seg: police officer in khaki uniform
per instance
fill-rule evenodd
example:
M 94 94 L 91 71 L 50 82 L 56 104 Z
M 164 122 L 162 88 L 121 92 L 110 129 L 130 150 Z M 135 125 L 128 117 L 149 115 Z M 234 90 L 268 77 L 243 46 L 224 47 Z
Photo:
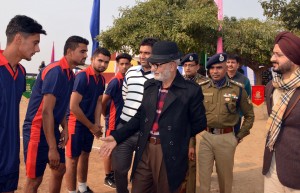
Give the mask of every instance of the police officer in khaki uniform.
M 200 84 L 203 82 L 208 80 L 208 78 L 199 74 L 198 71 L 200 68 L 198 55 L 195 53 L 189 53 L 182 58 L 181 62 L 181 66 L 183 66 L 184 73 L 184 77 L 186 80 L 190 80 Z M 195 193 L 196 191 L 196 162 L 195 153 L 196 139 L 197 138 L 193 137 L 190 139 L 189 148 L 189 152 L 188 156 L 189 156 L 188 170 L 186 178 L 184 184 L 185 182 L 186 193 Z
M 184 78 L 187 80 L 191 80 L 195 82 L 200 83 L 204 81 L 208 80 L 208 78 L 198 73 L 198 71 L 200 68 L 199 62 L 199 58 L 197 54 L 195 53 L 189 53 L 183 57 L 181 61 L 181 65 L 183 66 L 184 72 Z
M 216 163 L 216 167 L 219 183 L 220 193 L 231 193 L 232 189 L 233 173 L 234 157 L 236 146 L 243 138 L 249 134 L 254 121 L 254 114 L 252 104 L 242 84 L 231 80 L 226 77 L 227 68 L 226 63 L 227 55 L 224 53 L 214 55 L 210 58 L 207 64 L 211 79 L 200 84 L 204 95 L 204 105 L 206 110 L 207 124 L 207 129 L 201 133 L 198 157 L 199 165 L 200 193 L 210 193 L 211 175 L 213 170 L 214 160 Z M 239 109 L 240 109 L 244 117 L 242 126 L 238 133 L 234 133 L 233 127 L 239 121 Z

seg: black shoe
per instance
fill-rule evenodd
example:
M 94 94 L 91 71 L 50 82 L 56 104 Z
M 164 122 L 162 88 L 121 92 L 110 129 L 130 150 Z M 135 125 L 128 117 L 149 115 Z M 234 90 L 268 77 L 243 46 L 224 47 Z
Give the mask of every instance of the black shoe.
M 113 189 L 117 188 L 116 187 L 114 176 L 114 173 L 110 173 L 104 180 L 104 185 L 109 187 Z
M 80 192 L 78 189 L 77 193 L 93 193 L 93 192 L 87 185 L 87 190 L 83 192 Z

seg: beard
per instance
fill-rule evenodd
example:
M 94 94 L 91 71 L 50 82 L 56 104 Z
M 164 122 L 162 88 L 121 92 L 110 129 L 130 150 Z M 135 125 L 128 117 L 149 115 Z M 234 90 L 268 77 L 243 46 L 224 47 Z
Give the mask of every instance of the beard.
M 103 67 L 95 68 L 94 66 L 93 68 L 96 72 L 100 73 L 104 72 L 107 68 Z
M 272 71 L 278 74 L 282 74 L 282 72 L 278 69 L 276 69 L 272 68 Z
M 292 70 L 292 62 L 290 61 L 286 61 L 286 62 L 281 64 L 275 63 L 273 65 L 273 72 L 275 72 L 279 74 L 283 74 Z M 274 65 L 275 64 L 277 65 L 275 69 Z
M 162 82 L 163 82 L 169 79 L 171 76 L 170 68 L 166 68 L 166 69 L 157 75 L 154 75 L 154 79 L 157 80 L 161 81 Z

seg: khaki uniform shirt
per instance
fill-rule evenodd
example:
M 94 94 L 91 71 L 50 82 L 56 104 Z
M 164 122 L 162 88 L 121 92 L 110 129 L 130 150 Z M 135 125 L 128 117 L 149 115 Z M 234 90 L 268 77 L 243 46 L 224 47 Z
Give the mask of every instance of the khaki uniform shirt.
M 190 80 L 195 82 L 199 84 L 199 85 L 203 82 L 208 80 L 210 79 L 198 73 L 193 77 L 192 78 L 185 76 L 187 75 L 182 76 L 187 80 Z M 192 137 L 190 138 L 189 147 L 195 147 L 196 145 L 196 141 L 195 137 Z
M 204 97 L 204 105 L 206 110 L 207 124 L 208 128 L 216 128 L 221 129 L 223 128 L 234 127 L 237 123 L 239 119 L 239 108 L 243 114 L 244 119 L 240 130 L 236 135 L 240 140 L 251 132 L 249 130 L 253 127 L 254 117 L 253 106 L 249 97 L 244 88 L 242 84 L 226 78 L 226 82 L 221 88 L 217 88 L 213 83 L 212 80 L 210 80 L 200 83 Z
M 210 79 L 198 73 L 193 77 L 192 78 L 185 76 L 187 75 L 182 76 L 187 80 L 191 80 L 199 84 L 205 81 L 209 80 Z

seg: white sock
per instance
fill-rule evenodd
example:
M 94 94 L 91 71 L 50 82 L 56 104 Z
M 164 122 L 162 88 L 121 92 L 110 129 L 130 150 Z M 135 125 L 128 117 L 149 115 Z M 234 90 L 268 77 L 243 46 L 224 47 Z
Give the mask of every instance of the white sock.
M 85 181 L 84 183 L 78 182 L 78 189 L 80 192 L 84 192 L 87 191 L 87 185 Z
M 76 193 L 76 190 L 72 191 L 68 191 L 68 193 Z

